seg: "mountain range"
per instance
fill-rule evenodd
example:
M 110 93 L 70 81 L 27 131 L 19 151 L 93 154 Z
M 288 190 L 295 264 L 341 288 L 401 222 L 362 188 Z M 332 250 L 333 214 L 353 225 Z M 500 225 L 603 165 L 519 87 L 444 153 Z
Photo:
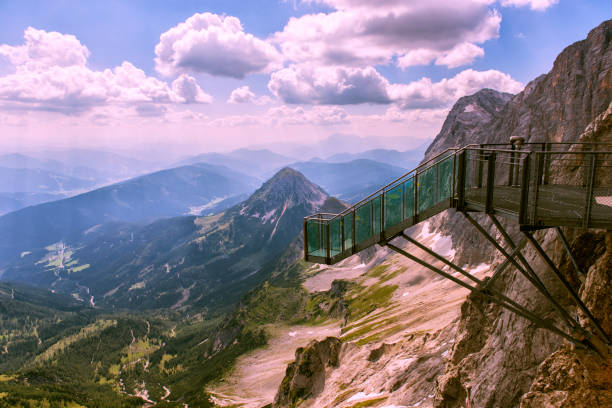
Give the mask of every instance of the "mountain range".
M 63 240 L 69 240 L 98 225 L 112 221 L 144 222 L 163 217 L 169 217 L 191 213 L 195 214 L 217 212 L 242 200 L 257 187 L 258 182 L 254 179 L 219 166 L 201 164 L 192 166 L 185 166 L 153 173 L 108 186 L 69 198 L 22 209 L 0 217 L 0 265 L 11 259 L 16 259 L 25 251 L 36 251 Z

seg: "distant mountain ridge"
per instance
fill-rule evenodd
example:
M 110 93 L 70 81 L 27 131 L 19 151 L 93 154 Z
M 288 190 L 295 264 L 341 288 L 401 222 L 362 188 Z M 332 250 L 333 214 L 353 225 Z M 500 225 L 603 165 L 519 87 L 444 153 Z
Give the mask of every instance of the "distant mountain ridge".
M 286 165 L 294 161 L 294 159 L 271 151 L 267 149 L 238 149 L 228 153 L 218 153 L 214 152 L 201 154 L 184 159 L 177 163 L 177 165 L 188 165 L 200 163 L 205 163 L 225 166 L 231 169 L 260 178 L 270 176 Z
M 382 186 L 406 173 L 407 169 L 367 159 L 358 159 L 347 162 L 331 163 L 315 161 L 294 163 L 289 166 L 301 172 L 309 179 L 321 186 L 332 195 L 348 203 L 354 203 L 362 199 Z
M 359 159 L 367 159 L 410 170 L 417 166 L 422 159 L 426 149 L 423 145 L 412 150 L 400 151 L 392 149 L 373 149 L 358 153 L 338 153 L 324 159 L 325 162 L 347 162 Z
M 9 193 L 45 193 L 49 194 L 54 193 L 58 194 L 87 189 L 95 185 L 91 181 L 68 176 L 39 169 L 17 168 L 10 168 L 0 167 L 0 192 Z
M 0 217 L 0 265 L 19 256 L 24 251 L 32 251 L 63 240 L 69 240 L 80 235 L 84 231 L 96 225 L 112 221 L 140 222 L 162 217 L 169 217 L 191 213 L 195 214 L 217 212 L 234 204 L 245 198 L 247 194 L 255 189 L 258 183 L 255 179 L 219 166 L 201 164 L 165 170 L 132 179 L 95 190 L 70 198 L 26 208 Z

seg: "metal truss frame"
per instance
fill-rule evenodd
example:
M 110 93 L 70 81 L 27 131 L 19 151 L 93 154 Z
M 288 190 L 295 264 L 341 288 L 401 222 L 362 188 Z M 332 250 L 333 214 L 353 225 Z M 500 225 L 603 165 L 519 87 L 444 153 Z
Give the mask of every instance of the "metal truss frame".
M 497 266 L 490 278 L 482 280 L 450 261 L 403 232 L 396 235 L 382 244 L 443 277 L 473 292 L 481 295 L 487 300 L 496 304 L 528 320 L 538 327 L 546 329 L 558 335 L 579 347 L 592 349 L 603 355 L 610 353 L 612 344 L 609 337 L 590 311 L 534 237 L 529 231 L 522 231 L 523 238 L 517 245 L 493 213 L 488 214 L 493 224 L 500 233 L 509 249 L 507 250 L 467 212 L 463 211 L 465 217 L 477 230 L 488 241 L 505 257 L 504 262 Z M 551 304 L 564 323 L 565 327 L 560 327 L 552 320 L 526 308 L 494 288 L 494 283 L 509 265 L 514 266 Z M 592 324 L 596 333 L 592 333 L 583 327 L 553 296 L 521 252 L 526 247 L 527 243 L 531 244 L 537 253 L 544 261 L 567 291 L 578 307 Z M 390 241 L 401 236 L 405 240 L 457 272 L 470 281 L 462 280 L 401 248 Z M 582 273 L 561 230 L 557 228 L 557 234 L 577 272 Z

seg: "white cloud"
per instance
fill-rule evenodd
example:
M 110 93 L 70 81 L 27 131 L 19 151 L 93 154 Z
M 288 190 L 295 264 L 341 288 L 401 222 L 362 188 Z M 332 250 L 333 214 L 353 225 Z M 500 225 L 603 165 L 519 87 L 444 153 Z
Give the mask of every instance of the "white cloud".
M 230 103 L 249 103 L 253 101 L 255 97 L 255 93 L 251 92 L 248 86 L 243 86 L 233 90 L 227 102 Z
M 305 15 L 297 18 L 291 18 L 282 31 L 275 34 L 272 40 L 278 43 L 286 59 L 300 63 L 307 62 L 322 65 L 338 65 L 362 67 L 389 63 L 396 58 L 400 66 L 434 62 L 452 67 L 471 63 L 475 57 L 482 56 L 482 48 L 475 45 L 497 37 L 502 18 L 497 11 L 489 8 L 488 0 L 468 0 L 460 2 L 452 0 L 428 1 L 424 0 L 408 1 L 390 0 L 378 1 L 352 0 L 319 0 L 314 2 L 327 4 L 335 9 L 331 12 Z
M 202 91 L 194 77 L 184 74 L 178 77 L 172 84 L 172 90 L 178 97 L 182 98 L 185 103 L 212 103 L 212 97 Z
M 447 53 L 436 58 L 436 65 L 447 65 L 450 69 L 471 63 L 475 58 L 484 56 L 484 50 L 481 48 L 471 43 L 465 42 L 456 46 Z
M 293 104 L 342 105 L 368 103 L 383 104 L 395 103 L 404 108 L 421 108 L 428 109 L 444 107 L 454 103 L 459 97 L 473 93 L 483 88 L 491 88 L 501 91 L 516 93 L 522 89 L 523 85 L 506 74 L 496 70 L 478 71 L 467 69 L 453 77 L 434 83 L 428 77 L 406 84 L 392 84 L 372 67 L 362 68 L 334 67 L 314 67 L 310 65 L 294 65 L 272 74 L 268 87 L 276 97 L 286 103 Z
M 511 6 L 518 7 L 529 6 L 533 10 L 543 11 L 555 4 L 557 4 L 559 0 L 501 0 L 501 5 L 505 7 Z
M 56 32 L 48 32 L 28 27 L 24 33 L 25 44 L 20 46 L 0 45 L 0 55 L 6 57 L 15 66 L 19 66 L 29 70 L 39 70 L 54 66 L 62 67 L 77 66 L 84 66 L 90 53 L 86 46 L 82 45 L 75 36 L 63 34 Z
M 272 99 L 268 96 L 265 95 L 261 96 L 257 96 L 250 90 L 249 86 L 243 86 L 233 90 L 227 102 L 231 104 L 248 103 L 252 103 L 258 105 L 263 105 L 271 103 Z
M 436 108 L 450 106 L 460 97 L 474 93 L 484 88 L 489 88 L 504 92 L 516 93 L 522 90 L 523 85 L 509 75 L 496 70 L 478 71 L 467 69 L 450 78 L 446 78 L 434 83 L 428 77 L 406 84 L 393 84 L 388 87 L 388 92 L 391 99 L 404 109 L 425 108 Z
M 304 64 L 302 65 L 293 65 L 272 74 L 268 86 L 270 90 L 274 95 L 285 103 L 296 104 L 302 103 L 324 105 L 324 104 L 337 105 L 369 103 L 389 103 L 390 101 L 387 91 L 388 81 L 372 67 L 360 68 L 342 67 L 336 66 L 316 67 L 312 65 Z
M 4 56 L 13 64 L 15 69 L 13 73 L 0 77 L 0 106 L 13 109 L 54 111 L 69 114 L 77 114 L 98 106 L 113 104 L 125 104 L 139 106 L 144 104 L 197 103 L 210 102 L 211 97 L 203 92 L 193 77 L 182 76 L 175 80 L 171 87 L 165 82 L 153 77 L 147 76 L 144 71 L 127 62 L 123 62 L 120 66 L 102 71 L 91 70 L 86 64 L 89 51 L 74 36 L 30 28 L 25 31 L 25 44 L 18 46 L 0 45 L 0 55 Z
M 282 63 L 282 57 L 273 45 L 250 34 L 244 32 L 240 20 L 232 16 L 220 16 L 210 13 L 203 13 L 191 16 L 185 22 L 181 23 L 162 34 L 159 42 L 155 48 L 155 59 L 157 71 L 168 76 L 189 72 L 207 73 L 213 75 L 242 78 L 251 73 L 269 72 L 280 67 Z

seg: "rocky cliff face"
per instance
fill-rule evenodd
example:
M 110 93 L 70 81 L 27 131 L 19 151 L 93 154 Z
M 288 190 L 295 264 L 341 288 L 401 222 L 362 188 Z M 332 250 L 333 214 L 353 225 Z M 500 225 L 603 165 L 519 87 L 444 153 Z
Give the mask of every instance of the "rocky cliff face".
M 536 328 L 525 320 L 475 297 L 470 297 L 463 306 L 456 344 L 445 374 L 437 379 L 435 407 L 479 407 L 512 406 L 539 407 L 610 406 L 609 388 L 610 361 L 589 352 L 578 352 L 554 335 Z M 531 142 L 611 141 L 610 108 L 612 100 L 612 54 L 610 44 L 612 36 L 612 22 L 608 21 L 591 31 L 587 39 L 569 46 L 558 57 L 551 72 L 536 79 L 527 85 L 525 90 L 510 100 L 494 119 L 476 129 L 469 137 L 482 142 L 507 142 L 511 135 L 519 135 Z M 582 269 L 588 272 L 583 284 L 572 268 L 565 268 L 565 272 L 591 310 L 596 310 L 599 321 L 608 323 L 612 312 L 609 289 L 610 275 L 610 249 L 601 247 L 578 251 Z M 452 235 L 459 262 L 476 262 L 486 251 L 484 242 L 473 234 L 467 234 L 468 225 L 460 216 L 448 213 L 440 217 L 437 225 Z M 524 279 L 513 272 L 504 274 L 496 283 L 497 289 L 531 309 L 553 317 L 551 305 Z M 570 310 L 573 306 L 548 269 L 529 247 L 524 254 L 556 298 L 561 299 Z M 567 261 L 553 231 L 538 232 L 539 241 L 558 264 Z M 595 242 L 587 232 L 565 229 L 575 249 Z M 570 168 L 559 168 L 558 178 L 571 172 Z M 491 261 L 500 259 L 489 249 Z M 494 232 L 490 224 L 483 222 L 486 228 Z M 612 334 L 609 323 L 605 329 Z
M 472 95 L 462 97 L 455 104 L 447 116 L 440 132 L 427 149 L 424 156 L 425 161 L 448 148 L 470 144 L 489 142 L 489 136 L 485 129 L 493 122 L 500 118 L 505 106 L 511 101 L 514 95 L 490 89 L 483 89 Z

